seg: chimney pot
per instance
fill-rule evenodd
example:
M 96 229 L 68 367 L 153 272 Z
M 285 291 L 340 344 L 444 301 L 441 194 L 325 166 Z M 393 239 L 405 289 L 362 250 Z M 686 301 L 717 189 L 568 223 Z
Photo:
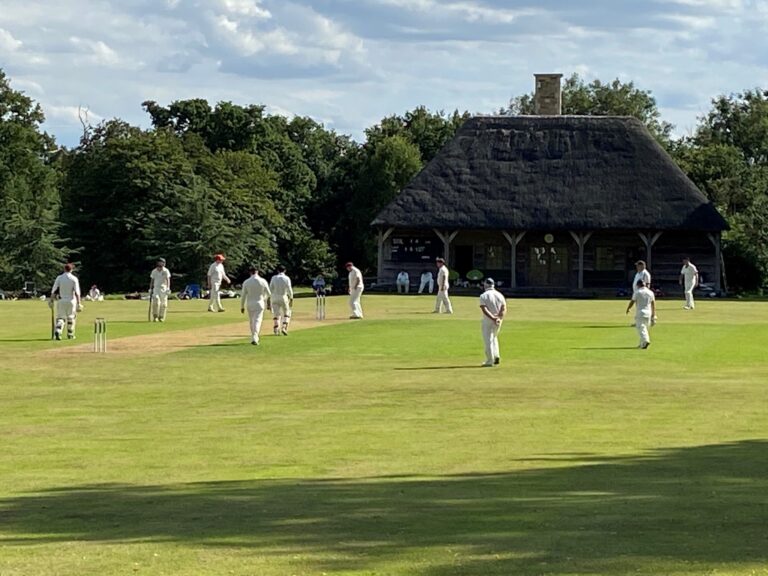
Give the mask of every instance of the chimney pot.
M 563 74 L 535 74 L 534 114 L 539 115 L 561 115 L 562 111 L 561 80 Z

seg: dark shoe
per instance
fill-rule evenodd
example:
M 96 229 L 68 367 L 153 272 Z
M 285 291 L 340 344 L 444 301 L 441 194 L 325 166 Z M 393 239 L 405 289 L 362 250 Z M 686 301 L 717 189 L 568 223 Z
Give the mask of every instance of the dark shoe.
M 54 339 L 57 341 L 61 341 L 61 334 L 57 332 L 54 335 Z
M 288 331 L 287 328 L 282 328 L 281 333 L 282 335 L 286 336 L 288 335 Z
M 495 365 L 499 365 L 500 363 L 500 359 L 501 358 L 497 357 L 494 359 L 494 363 Z
M 646 342 L 641 345 L 641 349 L 646 349 L 650 346 L 650 342 Z

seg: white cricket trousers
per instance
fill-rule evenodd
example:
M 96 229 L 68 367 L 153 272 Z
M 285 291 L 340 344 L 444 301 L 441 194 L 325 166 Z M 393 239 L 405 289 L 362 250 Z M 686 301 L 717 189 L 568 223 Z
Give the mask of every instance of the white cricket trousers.
M 431 295 L 433 293 L 434 285 L 434 281 L 431 277 L 429 280 L 421 280 L 420 286 L 418 292 L 420 294 L 422 294 L 425 288 L 428 286 L 428 290 Z
M 686 284 L 684 289 L 685 299 L 685 306 L 692 309 L 695 308 L 694 298 L 693 295 L 693 291 L 696 285 L 690 285 Z
M 635 319 L 635 323 L 636 329 L 640 338 L 640 347 L 650 342 L 649 330 L 651 323 L 651 317 L 636 315 Z
M 247 308 L 249 319 L 252 341 L 258 343 L 260 338 L 260 332 L 263 319 L 263 316 L 265 309 L 263 305 L 261 306 Z
M 397 289 L 398 293 L 405 293 L 405 294 L 409 293 L 409 283 L 407 282 L 397 282 Z
M 486 361 L 488 363 L 493 363 L 496 358 L 500 358 L 498 339 L 498 334 L 500 330 L 501 324 L 497 325 L 495 322 L 484 316 L 483 316 L 481 325 L 482 329 L 482 335 L 485 349 Z
M 363 292 L 363 287 L 359 287 L 350 290 L 349 297 L 350 315 L 355 318 L 363 318 L 363 311 L 361 305 L 361 296 Z
M 279 326 L 281 319 L 283 325 L 287 327 L 289 325 L 291 316 L 291 311 L 288 298 L 284 298 L 280 299 L 272 299 L 272 312 L 275 323 L 275 327 Z
M 208 311 L 218 311 L 223 309 L 221 305 L 220 293 L 221 281 L 217 282 L 214 282 L 210 290 L 210 295 Z
M 154 291 L 152 297 L 152 317 L 165 321 L 168 303 L 168 293 L 164 291 Z
M 56 319 L 55 332 L 61 337 L 65 323 L 67 326 L 67 333 L 69 337 L 74 336 L 76 324 L 76 305 L 74 300 L 65 300 L 61 299 L 57 301 L 56 312 Z
M 438 289 L 434 311 L 439 313 L 443 311 L 443 307 L 445 312 L 450 314 L 454 312 L 453 311 L 451 303 L 448 294 L 447 290 L 442 291 Z

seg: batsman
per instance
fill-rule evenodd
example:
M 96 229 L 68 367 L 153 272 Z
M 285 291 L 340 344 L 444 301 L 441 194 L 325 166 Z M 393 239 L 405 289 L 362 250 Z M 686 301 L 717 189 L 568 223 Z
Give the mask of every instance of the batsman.
M 56 317 L 54 329 L 54 340 L 61 340 L 65 323 L 67 327 L 67 339 L 75 339 L 76 318 L 77 312 L 82 311 L 81 292 L 78 278 L 72 274 L 74 267 L 71 263 L 67 263 L 64 267 L 64 271 L 56 278 L 51 291 L 51 302 L 56 301 Z
M 150 275 L 150 290 L 149 288 L 151 302 L 150 307 L 150 316 L 152 321 L 157 322 L 164 322 L 166 318 L 168 303 L 168 299 L 171 292 L 171 273 L 165 266 L 166 262 L 164 258 L 158 258 L 155 266 Z

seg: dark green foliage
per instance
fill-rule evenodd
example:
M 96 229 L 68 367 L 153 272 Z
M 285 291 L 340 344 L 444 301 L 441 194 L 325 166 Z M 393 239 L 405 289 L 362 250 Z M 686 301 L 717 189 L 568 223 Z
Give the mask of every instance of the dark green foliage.
M 0 287 L 7 289 L 19 289 L 25 281 L 35 281 L 39 288 L 46 288 L 59 271 L 66 254 L 60 234 L 59 213 L 60 204 L 55 164 L 55 145 L 51 137 L 39 130 L 44 117 L 41 107 L 22 93 L 13 90 L 5 74 L 0 69 Z
M 678 143 L 674 150 L 676 158 L 688 175 L 709 197 L 729 219 L 732 230 L 725 235 L 726 268 L 730 287 L 740 290 L 760 290 L 768 281 L 768 91 L 748 90 L 743 93 L 729 96 L 720 96 L 713 101 L 713 108 L 702 120 L 694 136 Z

